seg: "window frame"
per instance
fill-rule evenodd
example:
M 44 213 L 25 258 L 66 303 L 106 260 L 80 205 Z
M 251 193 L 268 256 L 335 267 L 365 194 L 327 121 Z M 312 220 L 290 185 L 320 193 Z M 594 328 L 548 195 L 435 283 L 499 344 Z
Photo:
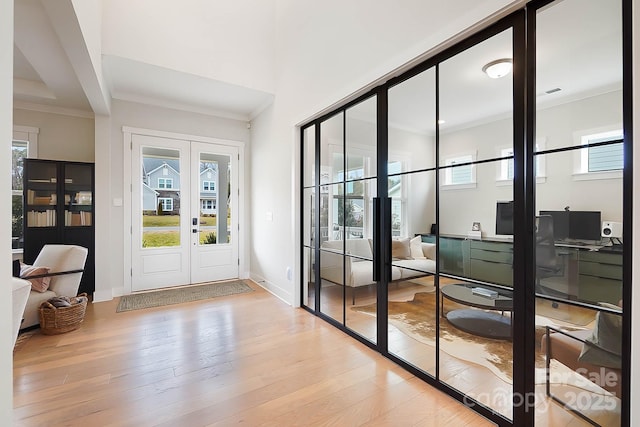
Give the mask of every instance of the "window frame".
M 444 157 L 444 166 L 441 166 L 441 170 L 443 174 L 441 187 L 443 190 L 462 189 L 469 189 L 477 187 L 477 180 L 475 164 L 477 157 L 477 151 L 472 152 L 462 152 L 457 154 Z M 469 182 L 459 183 L 452 183 L 453 176 L 452 171 L 456 162 L 463 164 L 467 164 L 465 167 L 469 166 L 471 179 Z
M 216 190 L 216 186 L 215 181 L 211 180 L 203 180 L 202 183 L 202 191 L 205 192 L 215 192 Z M 205 188 L 207 187 L 207 183 L 209 188 Z
M 158 177 L 158 189 L 174 189 L 173 186 L 173 178 Z M 160 183 L 163 182 L 164 182 L 164 186 Z M 170 184 L 168 187 L 167 184 Z
M 600 128 L 577 131 L 573 133 L 574 142 L 574 146 L 583 147 L 575 150 L 574 159 L 574 168 L 573 181 L 607 179 L 622 179 L 623 175 L 623 169 L 616 169 L 600 171 L 589 171 L 589 141 L 598 140 L 597 142 L 609 142 L 613 145 L 623 142 L 623 132 L 621 124 L 617 124 Z
M 158 200 L 163 206 L 163 211 L 167 212 L 169 211 L 173 211 L 174 207 L 173 200 L 173 198 L 167 197 L 161 197 L 163 198 L 158 198 Z M 166 208 L 166 201 L 169 201 L 171 206 L 170 210 Z
M 35 127 L 18 125 L 14 125 L 13 130 L 11 144 L 12 151 L 13 149 L 14 142 L 19 142 L 26 143 L 27 153 L 26 158 L 38 158 L 38 142 L 39 128 Z M 11 202 L 13 205 L 13 197 L 17 196 L 24 200 L 24 189 L 15 189 L 11 188 Z M 12 254 L 19 254 L 23 253 L 23 248 L 12 249 Z M 24 220 L 24 206 L 23 204 L 23 222 Z M 19 238 L 23 237 L 23 232 L 21 232 Z

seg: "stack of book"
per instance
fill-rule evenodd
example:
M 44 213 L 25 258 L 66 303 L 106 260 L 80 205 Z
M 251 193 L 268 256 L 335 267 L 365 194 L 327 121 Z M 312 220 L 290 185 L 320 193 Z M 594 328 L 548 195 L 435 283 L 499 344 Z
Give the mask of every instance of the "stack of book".
M 51 227 L 56 225 L 56 214 L 55 210 L 37 211 L 27 211 L 27 223 L 29 227 Z

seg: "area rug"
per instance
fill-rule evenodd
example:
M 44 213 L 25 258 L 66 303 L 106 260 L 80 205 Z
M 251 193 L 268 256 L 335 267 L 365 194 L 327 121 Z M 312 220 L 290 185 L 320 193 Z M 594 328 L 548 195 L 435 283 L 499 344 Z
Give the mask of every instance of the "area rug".
M 512 356 L 513 352 L 511 341 L 490 339 L 470 334 L 458 329 L 449 323 L 444 317 L 440 319 L 440 349 L 450 355 L 457 358 L 484 366 L 505 382 L 512 383 L 513 360 Z M 436 319 L 436 295 L 432 293 L 418 292 L 411 301 L 389 301 L 389 322 L 405 334 L 425 344 L 435 347 Z M 536 367 L 544 367 L 544 357 L 539 348 L 541 339 L 545 332 L 544 325 L 555 325 L 551 320 L 536 316 Z M 352 310 L 372 315 L 376 315 L 376 304 L 351 307 Z M 461 307 L 445 300 L 445 312 Z
M 254 291 L 252 288 L 239 279 L 234 281 L 221 282 L 157 291 L 121 296 L 116 312 L 121 312 L 162 306 L 182 303 Z

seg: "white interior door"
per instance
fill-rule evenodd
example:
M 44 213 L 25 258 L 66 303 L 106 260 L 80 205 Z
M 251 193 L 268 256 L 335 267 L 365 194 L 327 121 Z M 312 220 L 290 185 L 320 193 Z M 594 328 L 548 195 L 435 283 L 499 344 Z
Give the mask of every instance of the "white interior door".
M 138 291 L 235 278 L 239 277 L 238 254 L 238 148 L 176 139 L 132 134 L 132 230 L 132 291 Z
M 238 148 L 207 143 L 191 142 L 191 180 L 193 184 L 191 192 L 192 214 L 191 278 L 193 283 L 234 278 L 239 277 L 238 236 Z

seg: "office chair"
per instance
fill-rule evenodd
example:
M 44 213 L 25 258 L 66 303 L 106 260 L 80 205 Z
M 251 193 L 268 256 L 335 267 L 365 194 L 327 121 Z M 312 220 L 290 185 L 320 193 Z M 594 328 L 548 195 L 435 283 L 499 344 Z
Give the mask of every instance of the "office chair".
M 549 277 L 561 276 L 563 272 L 563 264 L 558 261 L 558 257 L 556 251 L 553 224 L 553 217 L 548 215 L 536 216 L 536 292 L 543 294 L 562 297 L 568 297 L 563 293 L 546 287 L 541 284 L 541 279 Z

